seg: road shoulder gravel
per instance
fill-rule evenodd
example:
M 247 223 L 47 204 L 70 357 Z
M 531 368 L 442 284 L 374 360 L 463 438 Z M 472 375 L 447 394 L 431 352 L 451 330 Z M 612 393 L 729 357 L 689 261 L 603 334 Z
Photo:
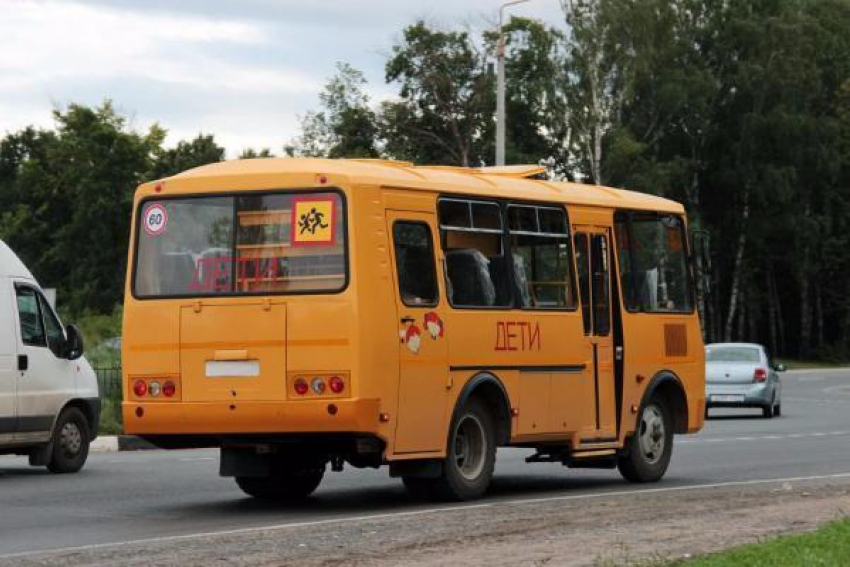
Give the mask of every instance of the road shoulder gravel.
M 811 529 L 844 516 L 850 508 L 850 477 L 824 480 L 750 484 L 697 489 L 653 491 L 653 487 L 631 494 L 534 500 L 525 502 L 493 503 L 433 511 L 422 510 L 355 519 L 331 520 L 264 529 L 157 540 L 1 559 L 0 565 L 42 566 L 51 565 L 139 566 L 144 565 L 331 566 L 450 565 L 593 565 L 690 556 L 752 542 L 768 536 Z

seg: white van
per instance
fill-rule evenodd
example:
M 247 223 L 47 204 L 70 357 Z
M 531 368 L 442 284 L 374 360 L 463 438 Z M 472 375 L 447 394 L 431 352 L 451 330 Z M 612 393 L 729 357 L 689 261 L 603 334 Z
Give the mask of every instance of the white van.
M 83 356 L 82 338 L 74 326 L 63 327 L 32 274 L 6 244 L 0 240 L 0 454 L 28 455 L 32 466 L 47 466 L 53 473 L 79 472 L 87 459 L 90 442 L 97 436 L 100 413 L 100 404 L 96 374 Z

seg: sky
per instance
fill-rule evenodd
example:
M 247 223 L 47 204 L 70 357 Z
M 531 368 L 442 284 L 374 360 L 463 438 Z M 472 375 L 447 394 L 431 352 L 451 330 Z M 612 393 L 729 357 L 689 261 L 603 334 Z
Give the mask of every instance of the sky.
M 130 118 L 132 127 L 142 131 L 157 122 L 169 131 L 166 145 L 211 132 L 232 158 L 246 148 L 268 148 L 278 155 L 283 145 L 298 134 L 298 117 L 318 106 L 318 94 L 340 60 L 365 72 L 372 101 L 391 97 L 397 90 L 385 84 L 383 69 L 389 52 L 405 26 L 421 19 L 445 27 L 469 26 L 477 30 L 496 25 L 500 0 L 326 0 L 322 2 L 277 0 L 0 0 L 0 136 L 27 126 L 52 127 L 52 110 L 73 103 L 96 105 L 109 98 L 120 112 Z M 507 13 L 537 18 L 555 27 L 563 24 L 559 0 L 532 0 L 509 8 Z

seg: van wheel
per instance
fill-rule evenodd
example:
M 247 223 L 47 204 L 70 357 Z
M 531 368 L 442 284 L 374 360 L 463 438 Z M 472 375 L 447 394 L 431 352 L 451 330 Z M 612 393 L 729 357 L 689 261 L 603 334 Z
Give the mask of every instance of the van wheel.
M 79 409 L 72 407 L 67 407 L 59 416 L 53 433 L 51 457 L 47 467 L 52 473 L 74 473 L 79 471 L 85 463 L 89 452 L 90 438 L 90 427 L 87 419 Z
M 404 483 L 414 496 L 436 498 L 441 500 L 458 501 L 470 500 L 482 496 L 490 485 L 495 464 L 496 445 L 493 418 L 484 404 L 478 400 L 474 400 L 457 412 L 451 424 L 447 455 L 443 462 L 441 476 L 433 479 L 404 478 Z
M 669 408 L 663 399 L 656 396 L 651 399 L 642 409 L 637 425 L 637 429 L 628 441 L 625 454 L 618 459 L 618 468 L 622 476 L 627 480 L 633 482 L 654 482 L 660 480 L 664 475 L 668 467 L 672 453 L 673 441 L 673 431 Z
M 265 477 L 245 477 L 237 476 L 235 480 L 240 489 L 248 495 L 258 499 L 281 501 L 297 501 L 306 498 L 316 490 L 322 481 L 326 467 L 323 463 L 321 466 L 297 469 L 290 469 L 276 472 L 275 476 Z

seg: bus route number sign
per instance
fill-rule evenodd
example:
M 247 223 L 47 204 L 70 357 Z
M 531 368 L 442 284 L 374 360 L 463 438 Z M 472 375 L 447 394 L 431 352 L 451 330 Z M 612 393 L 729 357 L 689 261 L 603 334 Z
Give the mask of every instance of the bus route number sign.
M 157 236 L 163 233 L 166 228 L 168 220 L 168 215 L 164 206 L 160 204 L 153 204 L 146 209 L 143 218 L 143 223 L 145 231 L 152 236 Z

